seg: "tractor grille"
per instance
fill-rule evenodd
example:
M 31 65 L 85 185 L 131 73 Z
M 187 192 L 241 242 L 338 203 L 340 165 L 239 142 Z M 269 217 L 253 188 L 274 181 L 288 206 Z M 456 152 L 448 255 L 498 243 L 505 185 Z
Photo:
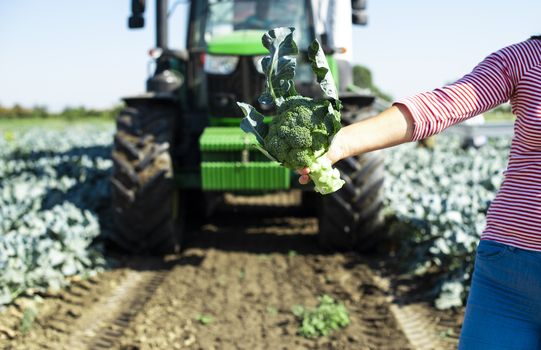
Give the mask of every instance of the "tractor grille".
M 198 141 L 202 155 L 201 170 L 201 183 L 203 190 L 221 191 L 228 190 L 242 191 L 265 190 L 284 190 L 290 187 L 291 172 L 278 163 L 269 160 L 256 148 L 257 142 L 254 135 L 244 133 L 239 127 L 207 127 Z
M 260 110 L 260 105 L 257 100 L 264 88 L 265 76 L 257 71 L 253 63 L 252 56 L 240 56 L 239 62 L 236 69 L 232 74 L 226 75 L 207 74 L 208 95 L 211 114 L 216 117 L 243 117 L 242 112 L 236 104 L 237 101 L 248 103 Z M 266 114 L 270 113 L 267 110 Z

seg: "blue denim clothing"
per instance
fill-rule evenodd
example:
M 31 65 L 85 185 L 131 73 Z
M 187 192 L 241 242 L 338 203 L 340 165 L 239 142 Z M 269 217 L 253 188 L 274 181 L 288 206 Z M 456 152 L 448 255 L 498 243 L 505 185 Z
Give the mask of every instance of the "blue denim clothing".
M 541 252 L 530 251 L 483 239 L 478 246 L 471 288 L 467 303 L 465 317 L 460 339 L 459 350 L 497 350 L 502 349 L 525 350 L 541 350 Z

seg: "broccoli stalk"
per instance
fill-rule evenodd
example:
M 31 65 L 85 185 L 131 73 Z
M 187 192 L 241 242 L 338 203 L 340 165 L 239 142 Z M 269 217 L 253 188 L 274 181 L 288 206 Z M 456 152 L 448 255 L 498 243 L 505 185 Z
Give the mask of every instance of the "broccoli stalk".
M 315 185 L 315 189 L 322 194 L 328 194 L 336 191 L 343 186 L 344 182 L 340 177 L 340 171 L 332 167 L 331 161 L 325 156 L 319 156 L 309 167 L 311 171 L 310 176 L 313 181 Z
M 295 74 L 297 47 L 293 37 L 294 28 L 276 28 L 266 33 L 261 40 L 270 53 L 262 61 L 262 67 L 266 77 L 266 89 L 259 99 L 262 104 L 275 104 L 278 111 L 268 125 L 263 122 L 264 118 L 253 106 L 243 103 L 237 102 L 245 116 L 241 123 L 242 129 L 255 135 L 259 143 L 261 151 L 273 160 L 277 161 L 287 168 L 296 169 L 308 167 L 317 192 L 324 194 L 331 193 L 341 188 L 345 182 L 340 179 L 340 172 L 333 168 L 329 159 L 323 155 L 328 151 L 332 138 L 341 127 L 340 116 L 341 103 L 338 99 L 337 91 L 324 54 L 317 39 L 310 45 L 308 56 L 317 79 L 326 97 L 325 99 L 317 100 L 297 95 L 293 80 Z

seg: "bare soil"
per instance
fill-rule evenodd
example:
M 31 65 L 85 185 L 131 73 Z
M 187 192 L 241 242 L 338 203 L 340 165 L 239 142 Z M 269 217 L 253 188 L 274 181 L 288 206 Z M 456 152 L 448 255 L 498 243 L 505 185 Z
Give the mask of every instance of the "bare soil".
M 455 347 L 460 315 L 434 311 L 428 304 L 419 302 L 409 305 L 397 301 L 387 279 L 379 276 L 374 257 L 325 252 L 317 245 L 317 219 L 241 212 L 218 214 L 193 235 L 182 253 L 162 260 L 121 257 L 118 268 L 106 272 L 94 279 L 74 282 L 70 288 L 56 295 L 45 295 L 44 301 L 36 304 L 38 313 L 28 330 L 22 332 L 21 321 L 30 301 L 21 301 L 5 310 L 0 318 L 0 349 L 120 349 L 125 350 L 170 349 L 451 349 Z M 296 305 L 314 307 L 322 294 L 329 295 L 346 306 L 352 322 L 349 326 L 326 337 L 307 339 L 297 334 L 298 321 L 290 310 Z

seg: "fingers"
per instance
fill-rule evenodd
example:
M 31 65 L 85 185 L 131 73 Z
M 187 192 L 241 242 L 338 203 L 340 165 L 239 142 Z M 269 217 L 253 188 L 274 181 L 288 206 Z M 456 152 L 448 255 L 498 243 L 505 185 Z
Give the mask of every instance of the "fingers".
M 296 173 L 300 175 L 299 180 L 298 180 L 300 184 L 306 185 L 307 184 L 310 182 L 310 178 L 308 174 L 310 173 L 310 169 L 306 167 L 305 168 L 299 169 L 296 170 Z
M 303 169 L 298 169 L 297 172 L 299 175 L 308 175 L 310 173 L 310 169 L 308 168 L 301 168 Z
M 308 175 L 304 174 L 299 177 L 299 183 L 305 185 L 309 183 L 310 181 L 310 177 Z

